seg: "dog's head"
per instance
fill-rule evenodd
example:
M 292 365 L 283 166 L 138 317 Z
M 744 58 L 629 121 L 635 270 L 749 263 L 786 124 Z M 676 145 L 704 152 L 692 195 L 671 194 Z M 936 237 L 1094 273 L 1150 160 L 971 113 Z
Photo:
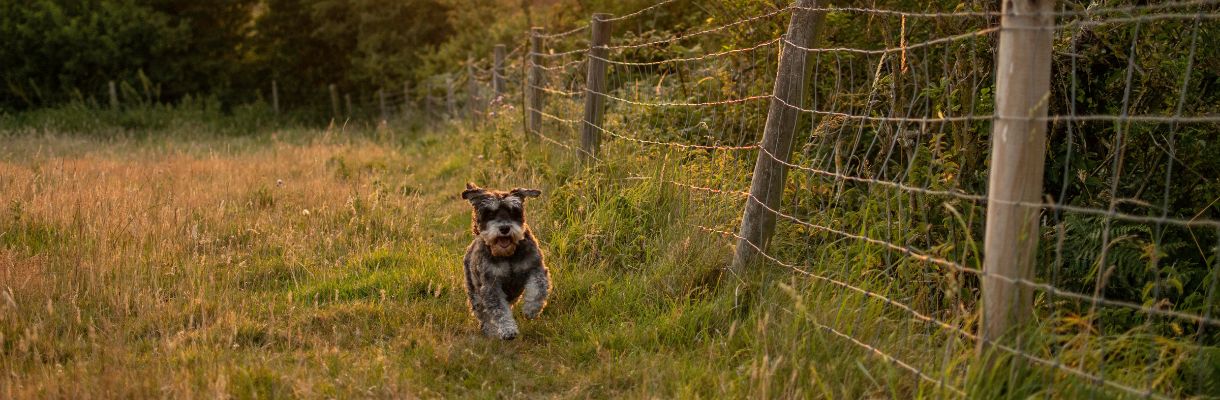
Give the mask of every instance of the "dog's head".
M 539 196 L 541 192 L 535 189 L 527 189 L 517 188 L 507 192 L 482 189 L 472 183 L 467 183 L 466 189 L 460 197 L 470 202 L 473 207 L 473 232 L 490 250 L 493 256 L 506 257 L 515 254 L 518 246 L 525 237 L 525 199 Z

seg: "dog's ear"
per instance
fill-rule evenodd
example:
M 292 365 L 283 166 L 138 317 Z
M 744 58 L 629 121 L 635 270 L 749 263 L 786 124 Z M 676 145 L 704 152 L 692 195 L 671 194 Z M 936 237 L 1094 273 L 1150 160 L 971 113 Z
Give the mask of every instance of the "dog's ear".
M 461 195 L 462 199 L 464 199 L 473 202 L 488 196 L 488 195 L 485 189 L 479 187 L 473 183 L 466 183 L 466 190 L 463 191 Z
M 523 200 L 530 197 L 537 197 L 541 195 L 541 191 L 537 189 L 514 188 L 510 191 L 510 195 L 515 196 Z

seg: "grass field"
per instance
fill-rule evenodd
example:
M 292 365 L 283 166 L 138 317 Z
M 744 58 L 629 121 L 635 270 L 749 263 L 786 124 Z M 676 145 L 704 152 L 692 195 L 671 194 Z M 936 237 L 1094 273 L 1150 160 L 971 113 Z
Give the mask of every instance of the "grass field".
M 60 134 L 51 129 L 4 136 L 0 165 L 0 397 L 337 398 L 694 397 L 953 398 L 953 391 L 922 380 L 886 359 L 847 340 L 855 337 L 894 357 L 912 361 L 978 397 L 1023 397 L 1046 392 L 1042 383 L 996 384 L 988 382 L 1027 375 L 1018 369 L 1002 369 L 998 377 L 970 372 L 971 346 L 858 294 L 834 291 L 782 268 L 759 268 L 750 277 L 721 274 L 731 250 L 728 240 L 698 231 L 696 224 L 731 230 L 741 205 L 731 198 L 689 194 L 639 175 L 672 174 L 742 188 L 749 164 L 716 155 L 692 164 L 609 147 L 619 161 L 585 169 L 570 157 L 537 144 L 522 143 L 513 124 L 479 128 L 455 124 L 426 129 L 271 129 L 237 137 L 216 134 L 207 127 L 186 127 L 168 134 L 130 136 Z M 545 194 L 530 205 L 530 223 L 542 242 L 556 287 L 542 319 L 522 322 L 522 338 L 508 342 L 483 338 L 466 309 L 459 258 L 471 237 L 468 205 L 457 197 L 467 180 L 492 188 L 537 187 Z M 1071 379 L 1045 377 L 1070 394 Z

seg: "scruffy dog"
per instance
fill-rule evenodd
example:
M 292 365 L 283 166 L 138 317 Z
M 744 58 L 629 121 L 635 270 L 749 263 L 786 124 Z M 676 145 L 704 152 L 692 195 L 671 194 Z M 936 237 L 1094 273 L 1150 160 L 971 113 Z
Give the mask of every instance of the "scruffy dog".
M 461 196 L 473 206 L 473 232 L 476 237 L 469 246 L 463 260 L 466 285 L 471 309 L 485 335 L 506 340 L 514 339 L 518 334 L 518 328 L 510 307 L 524 292 L 524 301 L 521 308 L 526 317 L 532 319 L 538 317 L 545 306 L 550 285 L 549 273 L 543 262 L 542 255 L 525 221 L 524 212 L 525 198 L 540 196 L 540 190 L 515 188 L 507 192 L 486 190 L 468 182 Z

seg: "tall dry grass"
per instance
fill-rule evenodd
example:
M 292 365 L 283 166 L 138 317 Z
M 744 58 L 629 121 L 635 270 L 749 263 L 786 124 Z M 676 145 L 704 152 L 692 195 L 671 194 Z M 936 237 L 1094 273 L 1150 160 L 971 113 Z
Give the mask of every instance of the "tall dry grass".
M 181 395 L 205 386 L 216 393 L 228 393 L 226 373 L 202 374 L 179 361 L 224 356 L 213 348 L 239 348 L 280 337 L 290 347 L 328 347 L 331 342 L 299 333 L 300 327 L 281 324 L 297 303 L 269 302 L 260 289 L 329 277 L 349 267 L 351 255 L 394 246 L 424 215 L 404 215 L 418 196 L 387 195 L 392 189 L 379 176 L 409 168 L 390 148 L 366 142 L 339 141 L 325 135 L 295 145 L 272 139 L 270 145 L 232 147 L 222 142 L 143 147 L 61 137 L 18 137 L 6 144 L 9 152 L 23 155 L 0 163 L 0 197 L 6 200 L 0 215 L 0 290 L 4 291 L 0 315 L 4 397 L 74 397 L 108 391 L 114 396 Z M 375 224 L 355 227 L 373 217 Z

